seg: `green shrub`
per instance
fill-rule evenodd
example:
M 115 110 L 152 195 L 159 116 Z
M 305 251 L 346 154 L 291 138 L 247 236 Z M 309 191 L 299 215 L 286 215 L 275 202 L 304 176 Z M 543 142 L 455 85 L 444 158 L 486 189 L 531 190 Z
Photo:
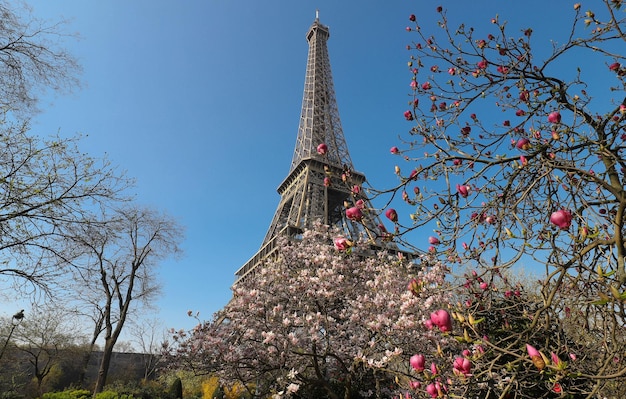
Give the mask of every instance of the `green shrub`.
M 108 390 L 100 393 L 96 394 L 95 399 L 134 399 L 134 396 L 131 394 L 120 393 L 113 391 Z
M 169 393 L 172 399 L 182 399 L 183 397 L 183 390 L 181 378 L 176 378 L 172 384 L 170 388 Z
M 42 395 L 41 399 L 89 399 L 93 396 L 90 391 L 82 389 L 70 389 L 72 390 L 67 390 L 60 392 L 56 392 L 46 393 Z
M 134 381 L 125 383 L 116 382 L 106 387 L 107 390 L 118 392 L 119 399 L 171 399 L 167 393 L 167 388 L 162 384 L 153 381 L 141 382 Z

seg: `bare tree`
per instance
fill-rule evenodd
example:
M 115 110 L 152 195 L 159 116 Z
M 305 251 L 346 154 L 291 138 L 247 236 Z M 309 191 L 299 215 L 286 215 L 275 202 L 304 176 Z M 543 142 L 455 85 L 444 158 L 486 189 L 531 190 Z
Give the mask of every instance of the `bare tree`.
M 148 380 L 149 378 L 153 377 L 161 361 L 161 355 L 163 343 L 167 341 L 169 337 L 167 329 L 163 328 L 162 321 L 156 318 L 138 320 L 133 322 L 130 327 L 130 333 L 135 338 L 134 341 L 138 346 L 143 358 L 144 368 L 144 380 Z
M 62 32 L 64 22 L 51 23 L 36 19 L 28 6 L 16 7 L 15 3 L 3 0 L 0 3 L 0 109 L 4 111 L 11 111 L 18 115 L 24 116 L 37 111 L 37 96 L 47 89 L 67 92 L 80 85 L 80 81 L 77 77 L 81 69 L 76 59 L 63 48 L 62 41 L 70 35 Z
M 61 360 L 64 354 L 68 352 L 68 348 L 72 348 L 78 340 L 77 330 L 72 327 L 75 321 L 70 316 L 62 307 L 54 306 L 45 306 L 34 309 L 34 313 L 30 314 L 28 318 L 21 323 L 21 328 L 15 332 L 15 343 L 18 350 L 25 354 L 30 366 L 29 373 L 35 381 L 38 395 L 41 395 L 44 381 L 50 374 L 53 369 Z
M 0 260 L 0 276 L 13 281 L 17 287 L 41 290 L 50 293 L 56 278 L 63 274 L 64 268 L 72 258 L 80 254 L 64 239 L 68 231 L 74 229 L 73 225 L 87 223 L 91 226 L 99 222 L 89 221 L 87 210 L 124 200 L 123 192 L 132 182 L 119 172 L 106 160 L 96 160 L 82 153 L 77 146 L 78 138 L 67 138 L 55 137 L 48 140 L 41 139 L 28 133 L 28 124 L 19 125 L 0 122 Z
M 158 292 L 159 287 L 156 278 L 156 265 L 166 257 L 180 252 L 178 244 L 182 236 L 182 231 L 178 224 L 170 218 L 155 211 L 134 207 L 115 211 L 112 217 L 103 216 L 105 222 L 103 226 L 80 225 L 71 239 L 85 254 L 80 265 L 76 262 L 77 278 L 82 279 L 82 284 L 96 288 L 100 298 L 99 307 L 103 313 L 103 323 L 104 341 L 103 356 L 95 387 L 95 392 L 101 392 L 106 381 L 113 349 L 135 304 L 141 301 L 145 303 L 152 299 Z

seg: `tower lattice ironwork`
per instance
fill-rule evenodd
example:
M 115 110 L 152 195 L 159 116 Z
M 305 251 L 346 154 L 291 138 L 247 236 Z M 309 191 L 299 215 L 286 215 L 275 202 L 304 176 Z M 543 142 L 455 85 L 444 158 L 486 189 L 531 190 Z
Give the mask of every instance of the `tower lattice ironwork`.
M 280 185 L 277 190 L 281 198 L 274 216 L 260 249 L 252 258 L 235 273 L 237 281 L 250 275 L 259 264 L 274 252 L 276 237 L 285 234 L 294 238 L 318 220 L 328 225 L 338 225 L 350 239 L 365 234 L 375 246 L 383 246 L 381 224 L 368 199 L 361 188 L 366 179 L 363 173 L 355 171 L 348 151 L 342 128 L 336 100 L 327 45 L 330 34 L 328 27 L 320 23 L 317 16 L 306 35 L 309 47 L 301 114 L 296 144 L 288 176 Z M 363 218 L 359 220 L 346 218 L 346 209 L 356 206 L 362 210 Z M 317 151 L 320 144 L 326 146 L 326 151 Z

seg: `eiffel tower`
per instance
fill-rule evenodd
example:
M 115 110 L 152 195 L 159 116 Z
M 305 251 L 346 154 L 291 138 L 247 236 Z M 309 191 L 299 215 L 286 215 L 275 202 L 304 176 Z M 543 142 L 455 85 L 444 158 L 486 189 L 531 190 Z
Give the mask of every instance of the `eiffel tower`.
M 319 219 L 326 225 L 337 225 L 352 239 L 365 234 L 376 248 L 388 245 L 381 240 L 386 233 L 362 189 L 366 180 L 365 175 L 354 170 L 342 129 L 335 95 L 327 44 L 330 34 L 328 27 L 320 23 L 318 12 L 306 35 L 309 46 L 302 107 L 296 144 L 289 173 L 277 190 L 281 197 L 278 207 L 259 251 L 235 273 L 237 282 L 252 274 L 254 269 L 276 250 L 275 243 L 277 237 L 284 234 L 295 238 Z M 346 210 L 357 206 L 364 213 L 362 218 L 347 218 Z

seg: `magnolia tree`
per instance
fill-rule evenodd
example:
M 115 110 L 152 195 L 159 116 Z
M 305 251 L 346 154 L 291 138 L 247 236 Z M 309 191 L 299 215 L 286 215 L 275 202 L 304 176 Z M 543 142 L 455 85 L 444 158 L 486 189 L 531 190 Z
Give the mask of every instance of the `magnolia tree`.
M 253 276 L 233 286 L 233 298 L 214 320 L 200 324 L 191 333 L 179 332 L 168 350 L 178 365 L 203 373 L 216 373 L 226 385 L 238 384 L 246 387 L 256 397 L 279 396 L 344 398 L 373 396 L 390 397 L 392 391 L 402 390 L 415 377 L 408 360 L 415 353 L 461 353 L 458 342 L 449 334 L 444 336 L 442 331 L 450 331 L 452 321 L 448 312 L 437 307 L 450 301 L 444 278 L 447 272 L 441 264 L 425 265 L 418 269 L 415 264 L 395 255 L 366 253 L 369 247 L 363 243 L 354 243 L 337 236 L 337 231 L 318 225 L 314 230 L 305 232 L 301 242 L 281 240 L 276 259 L 271 259 Z M 440 328 L 430 324 L 430 313 Z M 394 378 L 404 382 L 400 387 L 394 382 Z M 444 360 L 452 366 L 454 358 Z
M 476 29 L 448 19 L 446 11 L 439 7 L 423 20 L 439 19 L 434 30 L 423 27 L 413 14 L 409 18 L 412 101 L 404 116 L 412 125 L 405 147 L 390 150 L 410 163 L 410 174 L 395 170 L 403 179 L 393 190 L 412 207 L 410 218 L 400 215 L 396 223 L 398 237 L 416 229 L 432 229 L 432 236 L 422 245 L 442 263 L 472 265 L 475 269 L 457 289 L 458 303 L 452 302 L 451 310 L 463 335 L 459 339 L 480 348 L 478 353 L 468 353 L 459 360 L 456 375 L 465 375 L 467 397 L 530 398 L 569 395 L 573 397 L 623 397 L 618 388 L 626 375 L 626 341 L 624 337 L 626 286 L 626 243 L 625 239 L 626 183 L 626 133 L 626 104 L 624 99 L 626 64 L 620 52 L 626 39 L 621 1 L 603 0 L 587 10 L 577 3 L 562 13 L 572 21 L 567 31 L 537 38 L 530 27 L 513 28 L 497 15 L 486 18 L 484 27 Z M 540 275 L 535 296 L 501 277 L 504 270 L 518 265 L 535 268 Z M 436 386 L 414 393 L 428 397 L 454 396 L 448 384 L 454 379 L 441 375 Z

